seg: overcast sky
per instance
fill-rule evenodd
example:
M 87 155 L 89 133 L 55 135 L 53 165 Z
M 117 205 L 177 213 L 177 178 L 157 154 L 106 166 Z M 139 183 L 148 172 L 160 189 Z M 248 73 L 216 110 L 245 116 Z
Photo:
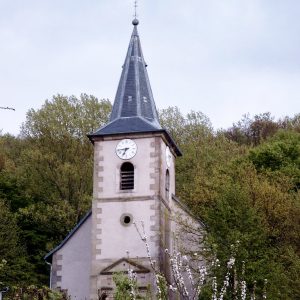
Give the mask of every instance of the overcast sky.
M 140 22 L 139 31 L 155 100 L 158 109 L 176 105 L 185 113 L 191 110 L 201 111 L 208 116 L 215 128 L 226 127 L 237 121 L 246 113 L 255 114 L 269 111 L 277 118 L 287 115 L 292 116 L 300 111 L 300 0 L 294 0 L 154 0 L 140 0 L 138 11 Z M 4 132 L 18 134 L 21 123 L 25 120 L 27 111 L 31 108 L 39 109 L 45 101 L 57 93 L 78 96 L 82 93 L 92 94 L 100 98 L 108 98 L 113 101 L 117 87 L 132 30 L 133 0 L 0 0 L 0 106 L 14 106 L 17 111 L 0 110 L 0 129 Z

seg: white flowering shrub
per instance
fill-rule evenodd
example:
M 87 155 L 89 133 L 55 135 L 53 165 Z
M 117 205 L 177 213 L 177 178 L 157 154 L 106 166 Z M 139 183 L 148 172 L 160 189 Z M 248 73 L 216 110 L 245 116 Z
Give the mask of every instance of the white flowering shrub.
M 227 262 L 226 273 L 222 280 L 218 280 L 216 275 L 221 264 L 217 258 L 213 259 L 211 263 L 207 262 L 205 266 L 200 259 L 196 269 L 191 267 L 195 261 L 194 257 L 192 262 L 189 256 L 183 254 L 178 251 L 171 252 L 169 249 L 164 249 L 170 262 L 171 278 L 169 281 L 157 266 L 151 255 L 149 244 L 144 225 L 143 221 L 140 226 L 134 224 L 141 239 L 144 243 L 151 268 L 155 275 L 157 296 L 157 300 L 165 300 L 169 299 L 172 293 L 180 297 L 180 299 L 187 300 L 207 299 L 216 300 L 236 299 L 239 300 L 256 300 L 255 287 L 256 282 L 251 292 L 247 290 L 247 284 L 244 279 L 245 267 L 245 263 L 242 261 L 242 269 L 240 279 L 237 275 L 236 257 L 237 245 L 232 245 L 232 255 Z M 266 287 L 267 281 L 265 281 L 265 285 L 261 299 L 267 299 Z M 128 270 L 129 281 L 134 280 L 136 285 L 136 278 Z M 132 299 L 136 299 L 133 288 L 131 293 Z M 199 255 L 195 252 L 195 256 Z

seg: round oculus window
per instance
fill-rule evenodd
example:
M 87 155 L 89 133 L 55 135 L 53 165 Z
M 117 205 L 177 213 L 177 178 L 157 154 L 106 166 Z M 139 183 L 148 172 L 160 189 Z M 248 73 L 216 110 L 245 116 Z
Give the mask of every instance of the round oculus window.
M 120 218 L 120 221 L 123 226 L 130 226 L 128 225 L 132 224 L 133 220 L 133 216 L 131 214 L 127 213 L 123 214 L 122 214 Z

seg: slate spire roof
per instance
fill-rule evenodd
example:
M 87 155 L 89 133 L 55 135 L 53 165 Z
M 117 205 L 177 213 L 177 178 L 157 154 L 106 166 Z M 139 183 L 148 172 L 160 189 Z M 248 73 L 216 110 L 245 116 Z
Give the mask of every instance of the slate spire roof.
M 150 84 L 147 71 L 147 66 L 144 59 L 141 46 L 140 39 L 137 28 L 139 21 L 135 18 L 132 22 L 133 26 L 134 26 L 129 45 L 117 91 L 109 122 L 92 134 L 88 135 L 91 141 L 96 137 L 108 135 L 123 134 L 145 133 L 150 132 L 160 132 L 164 133 L 166 137 L 174 148 L 178 155 L 181 155 L 180 151 L 166 130 L 161 127 Z
M 147 72 L 146 65 L 143 55 L 139 36 L 137 28 L 138 20 L 136 19 L 132 22 L 134 26 L 129 45 L 116 95 L 109 123 L 107 124 L 96 132 L 93 134 L 106 134 L 138 132 L 161 130 L 162 128 L 159 123 L 158 116 Z

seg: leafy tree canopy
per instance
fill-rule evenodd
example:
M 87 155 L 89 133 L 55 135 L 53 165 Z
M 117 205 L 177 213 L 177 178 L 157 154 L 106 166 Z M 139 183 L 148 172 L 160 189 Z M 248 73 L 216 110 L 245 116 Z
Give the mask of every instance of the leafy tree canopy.
M 299 114 L 276 121 L 269 113 L 260 114 L 251 118 L 247 115 L 229 129 L 215 132 L 208 118 L 203 113 L 192 111 L 185 115 L 175 106 L 160 111 L 161 124 L 168 130 L 185 155 L 176 161 L 176 193 L 187 204 L 197 217 L 201 218 L 208 226 L 207 245 L 215 250 L 221 260 L 221 265 L 225 265 L 230 254 L 231 244 L 239 241 L 238 261 L 245 260 L 247 281 L 251 283 L 255 279 L 261 282 L 266 278 L 270 280 L 269 287 L 270 299 L 300 299 L 300 235 L 300 202 L 299 191 L 300 173 L 299 150 L 300 118 Z M 99 100 L 95 97 L 83 94 L 79 97 L 58 95 L 49 100 L 38 110 L 30 110 L 22 127 L 20 136 L 0 135 L 0 262 L 3 258 L 8 261 L 0 273 L 0 281 L 14 282 L 17 278 L 26 283 L 46 284 L 48 271 L 42 257 L 61 240 L 90 207 L 92 191 L 93 147 L 86 135 L 106 123 L 112 106 L 108 100 Z M 8 265 L 11 271 L 4 279 L 3 271 Z M 263 288 L 258 282 L 257 288 Z
M 295 131 L 287 131 L 281 130 L 274 136 L 263 144 L 258 147 L 250 150 L 249 158 L 260 172 L 268 173 L 280 178 L 283 174 L 290 179 L 292 183 L 295 190 L 299 190 L 300 186 L 300 133 Z

